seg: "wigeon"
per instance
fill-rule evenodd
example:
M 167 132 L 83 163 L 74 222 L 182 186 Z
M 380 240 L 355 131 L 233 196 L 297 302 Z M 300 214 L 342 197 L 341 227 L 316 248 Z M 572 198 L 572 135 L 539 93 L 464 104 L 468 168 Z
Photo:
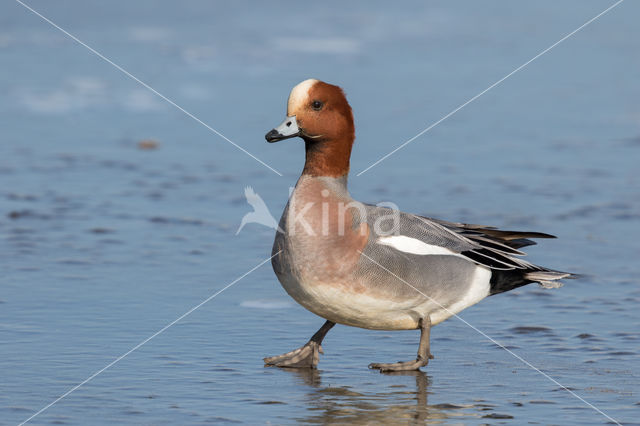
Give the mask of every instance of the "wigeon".
M 310 78 L 294 87 L 288 98 L 287 115 L 283 123 L 266 134 L 268 143 L 299 136 L 305 141 L 306 157 L 304 168 L 281 218 L 273 249 L 273 269 L 285 291 L 301 305 L 327 321 L 304 346 L 285 354 L 264 358 L 265 366 L 316 368 L 322 348 L 321 344 L 326 334 L 336 323 L 369 329 L 384 330 L 421 329 L 417 359 L 406 362 L 369 364 L 370 368 L 386 371 L 415 370 L 427 365 L 432 356 L 430 350 L 430 328 L 489 296 L 536 282 L 545 287 L 560 287 L 559 278 L 573 278 L 572 274 L 540 267 L 519 258 L 525 254 L 518 249 L 535 243 L 529 238 L 555 238 L 545 233 L 506 231 L 486 226 L 448 222 L 363 203 L 352 199 L 347 188 L 350 157 L 355 135 L 352 111 L 342 88 Z

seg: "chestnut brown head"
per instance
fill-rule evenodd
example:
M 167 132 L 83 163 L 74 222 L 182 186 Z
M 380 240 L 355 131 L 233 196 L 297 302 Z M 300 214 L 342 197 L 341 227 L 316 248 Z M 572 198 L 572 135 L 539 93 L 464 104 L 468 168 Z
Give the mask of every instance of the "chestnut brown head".
M 349 159 L 355 134 L 352 112 L 342 88 L 313 79 L 309 79 L 300 83 L 293 88 L 289 96 L 287 110 L 287 116 L 281 125 L 275 128 L 265 135 L 266 140 L 270 143 L 298 136 L 305 140 L 307 152 L 307 163 L 305 167 L 305 173 L 324 175 L 340 175 L 348 172 Z

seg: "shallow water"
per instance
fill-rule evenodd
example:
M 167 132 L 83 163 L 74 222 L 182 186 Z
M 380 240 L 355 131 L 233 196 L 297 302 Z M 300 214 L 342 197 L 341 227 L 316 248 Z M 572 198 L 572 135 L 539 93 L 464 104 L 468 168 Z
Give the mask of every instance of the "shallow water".
M 560 387 L 564 385 L 622 424 L 637 424 L 640 417 L 640 289 L 637 278 L 640 229 L 640 88 L 635 70 L 640 66 L 639 4 L 627 1 L 362 176 L 354 175 L 610 5 L 597 1 L 475 4 L 469 1 L 404 4 L 323 2 L 312 6 L 283 2 L 271 4 L 188 2 L 62 2 L 36 1 L 30 5 L 282 173 L 280 177 L 95 56 L 14 2 L 0 4 L 0 108 L 3 132 L 0 155 L 0 424 L 20 423 L 269 257 L 274 232 L 252 223 L 235 236 L 242 216 L 250 210 L 242 191 L 251 184 L 277 217 L 302 166 L 303 147 L 294 140 L 266 145 L 262 135 L 283 119 L 287 92 L 302 78 L 317 77 L 344 86 L 354 109 L 358 135 L 352 161 L 351 193 L 361 201 L 392 201 L 405 210 L 447 219 L 548 232 L 560 236 L 528 250 L 533 262 L 586 275 L 554 291 L 530 286 L 485 300 L 460 316 L 560 383 L 554 383 L 454 317 L 433 329 L 432 349 L 436 357 L 422 373 L 383 375 L 366 369 L 368 362 L 410 359 L 417 347 L 418 332 L 383 332 L 337 327 L 328 334 L 318 372 L 265 369 L 260 358 L 301 346 L 323 322 L 287 297 L 267 264 L 259 268 L 31 420 L 36 424 L 330 423 L 601 424 L 608 419 Z M 142 139 L 158 140 L 156 149 L 138 149 Z

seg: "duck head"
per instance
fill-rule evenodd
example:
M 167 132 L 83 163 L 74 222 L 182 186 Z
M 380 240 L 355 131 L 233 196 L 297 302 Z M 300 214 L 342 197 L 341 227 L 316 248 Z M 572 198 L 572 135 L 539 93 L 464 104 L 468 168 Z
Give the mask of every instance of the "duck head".
M 303 174 L 315 176 L 322 176 L 339 177 L 348 174 L 350 156 L 355 134 L 352 112 L 345 95 L 341 88 L 315 79 L 309 79 L 300 83 L 293 88 L 289 96 L 287 110 L 287 116 L 283 122 L 265 135 L 266 140 L 271 143 L 298 136 L 304 140 L 306 151 L 306 160 Z

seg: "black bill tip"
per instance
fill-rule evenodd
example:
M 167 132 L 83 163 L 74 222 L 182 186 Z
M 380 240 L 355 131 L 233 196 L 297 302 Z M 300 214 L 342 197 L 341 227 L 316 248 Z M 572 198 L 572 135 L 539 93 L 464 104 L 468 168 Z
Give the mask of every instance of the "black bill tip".
M 300 134 L 299 132 L 288 135 L 284 135 L 277 130 L 275 129 L 270 130 L 265 136 L 265 138 L 267 142 L 272 143 L 287 139 L 293 138 L 299 136 Z
M 270 143 L 276 142 L 283 139 L 285 137 L 279 133 L 276 129 L 272 129 L 272 130 L 268 132 L 265 136 L 266 141 Z

